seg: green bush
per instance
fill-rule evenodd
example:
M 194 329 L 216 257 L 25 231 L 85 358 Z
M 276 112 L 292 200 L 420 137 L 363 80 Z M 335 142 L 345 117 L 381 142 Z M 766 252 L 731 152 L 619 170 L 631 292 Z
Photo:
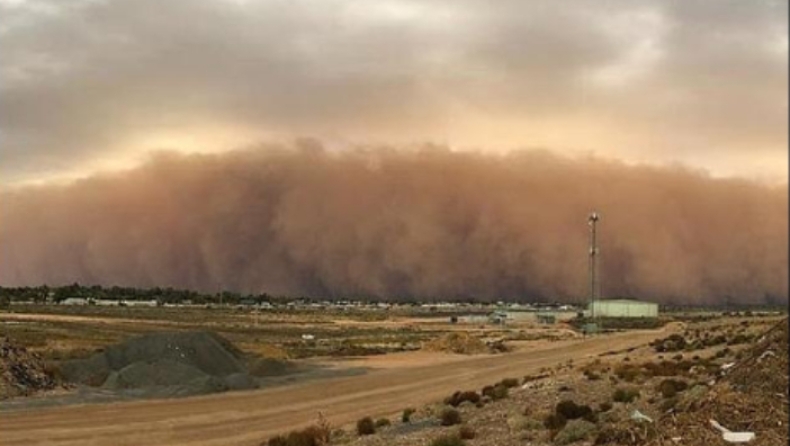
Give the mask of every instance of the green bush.
M 454 409 L 447 408 L 442 411 L 440 415 L 440 422 L 442 426 L 450 426 L 454 425 L 461 424 L 462 421 L 460 412 Z
M 357 421 L 356 427 L 358 435 L 361 436 L 367 435 L 371 435 L 375 433 L 376 429 L 375 423 L 371 417 L 366 417 Z
M 458 434 L 455 433 L 451 434 L 446 434 L 438 437 L 433 440 L 430 444 L 430 446 L 462 446 L 466 445 L 464 441 Z
M 412 415 L 416 412 L 416 409 L 412 408 L 408 408 L 404 410 L 402 414 L 401 421 L 404 423 L 409 423 Z
M 622 387 L 615 390 L 612 398 L 614 402 L 630 403 L 636 400 L 640 395 L 640 390 L 633 388 L 622 388 Z

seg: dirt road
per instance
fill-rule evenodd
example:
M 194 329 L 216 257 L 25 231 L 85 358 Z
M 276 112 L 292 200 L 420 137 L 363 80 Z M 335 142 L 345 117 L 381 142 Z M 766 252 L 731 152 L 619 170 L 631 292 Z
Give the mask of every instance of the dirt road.
M 256 445 L 271 435 L 303 426 L 316 420 L 318 412 L 322 412 L 333 425 L 344 425 L 364 416 L 380 416 L 394 414 L 407 407 L 416 407 L 441 400 L 455 390 L 476 389 L 507 377 L 520 377 L 571 359 L 578 364 L 600 353 L 642 345 L 675 329 L 669 326 L 662 330 L 622 333 L 579 340 L 562 341 L 529 350 L 494 356 L 477 356 L 454 361 L 415 367 L 380 369 L 361 376 L 326 379 L 261 390 L 211 395 L 191 398 L 61 407 L 0 413 L 0 445 L 188 445 L 193 446 Z

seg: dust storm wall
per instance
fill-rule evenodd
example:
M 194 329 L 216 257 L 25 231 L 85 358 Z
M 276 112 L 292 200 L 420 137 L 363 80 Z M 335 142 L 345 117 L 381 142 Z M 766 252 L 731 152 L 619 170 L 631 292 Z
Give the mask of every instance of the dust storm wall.
M 265 147 L 216 155 L 161 154 L 134 170 L 91 177 L 68 185 L 29 187 L 0 194 L 0 284 L 6 286 L 72 283 L 141 286 L 168 286 L 214 291 L 222 289 L 290 295 L 439 299 L 469 296 L 485 300 L 504 299 L 582 301 L 587 285 L 587 214 L 594 209 L 600 212 L 601 279 L 603 295 L 634 296 L 664 302 L 785 302 L 788 295 L 787 188 L 760 185 L 742 180 L 715 179 L 685 169 L 633 166 L 597 159 L 570 159 L 535 150 L 498 156 L 455 152 L 436 147 L 413 150 L 381 148 L 330 153 L 316 144 L 296 147 Z

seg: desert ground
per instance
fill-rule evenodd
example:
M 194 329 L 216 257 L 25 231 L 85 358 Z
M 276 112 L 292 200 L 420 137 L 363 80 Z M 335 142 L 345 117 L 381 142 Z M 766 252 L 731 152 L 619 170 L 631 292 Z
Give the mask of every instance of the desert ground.
M 5 406 L 0 415 L 0 445 L 256 445 L 272 436 L 310 425 L 320 416 L 333 426 L 353 431 L 353 423 L 363 417 L 396 419 L 404 408 L 430 407 L 457 390 L 480 388 L 507 378 L 520 378 L 552 371 L 552 375 L 580 368 L 602 358 L 611 362 L 636 360 L 653 355 L 647 344 L 673 334 L 689 332 L 687 322 L 669 322 L 659 329 L 622 331 L 585 336 L 576 334 L 563 324 L 541 326 L 531 323 L 507 327 L 449 324 L 442 318 L 388 318 L 376 321 L 302 315 L 298 317 L 279 318 L 278 329 L 331 333 L 357 339 L 402 337 L 405 329 L 409 339 L 430 339 L 443 333 L 464 330 L 480 335 L 508 338 L 511 351 L 505 353 L 468 355 L 422 350 L 398 351 L 372 355 L 314 355 L 307 357 L 299 349 L 295 361 L 307 364 L 317 364 L 338 372 L 353 369 L 366 372 L 344 377 L 342 373 L 309 379 L 295 379 L 259 389 L 180 398 L 43 406 L 21 404 Z M 30 348 L 50 357 L 58 357 L 57 349 L 67 351 L 66 356 L 85 354 L 86 343 L 72 334 L 98 333 L 92 340 L 106 343 L 151 330 L 179 328 L 189 329 L 206 324 L 182 320 L 160 320 L 135 317 L 17 312 L 0 314 L 7 335 L 24 337 L 24 324 L 33 324 L 47 335 L 47 341 L 29 340 Z M 225 315 L 214 328 L 250 351 L 286 354 L 292 340 L 265 338 L 264 333 L 272 328 L 258 320 L 251 323 L 245 314 L 243 325 L 235 315 Z M 725 319 L 723 325 L 739 326 L 740 318 Z M 773 317 L 759 321 L 762 328 L 779 319 Z M 248 334 L 257 328 L 257 336 Z

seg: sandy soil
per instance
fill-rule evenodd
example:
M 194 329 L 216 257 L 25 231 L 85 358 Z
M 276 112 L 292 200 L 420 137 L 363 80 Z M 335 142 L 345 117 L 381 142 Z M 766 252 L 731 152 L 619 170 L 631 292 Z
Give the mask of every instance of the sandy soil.
M 321 411 L 333 425 L 345 425 L 365 416 L 380 416 L 394 414 L 407 407 L 416 407 L 438 401 L 458 389 L 475 389 L 507 377 L 520 377 L 571 359 L 578 365 L 600 353 L 641 345 L 678 329 L 675 324 L 661 330 L 621 333 L 578 340 L 561 341 L 503 355 L 442 358 L 434 355 L 428 364 L 420 364 L 420 353 L 389 360 L 372 358 L 369 365 L 374 367 L 370 373 L 360 376 L 333 378 L 247 392 L 239 392 L 178 399 L 72 406 L 0 413 L 0 445 L 255 445 L 271 435 L 313 423 Z
M 183 325 L 183 323 L 175 321 L 136 319 L 130 319 L 110 317 L 88 316 L 50 314 L 28 313 L 2 313 L 0 316 L 0 322 L 34 321 L 41 322 L 79 322 L 97 324 L 130 324 L 137 325 L 141 324 L 160 325 Z

